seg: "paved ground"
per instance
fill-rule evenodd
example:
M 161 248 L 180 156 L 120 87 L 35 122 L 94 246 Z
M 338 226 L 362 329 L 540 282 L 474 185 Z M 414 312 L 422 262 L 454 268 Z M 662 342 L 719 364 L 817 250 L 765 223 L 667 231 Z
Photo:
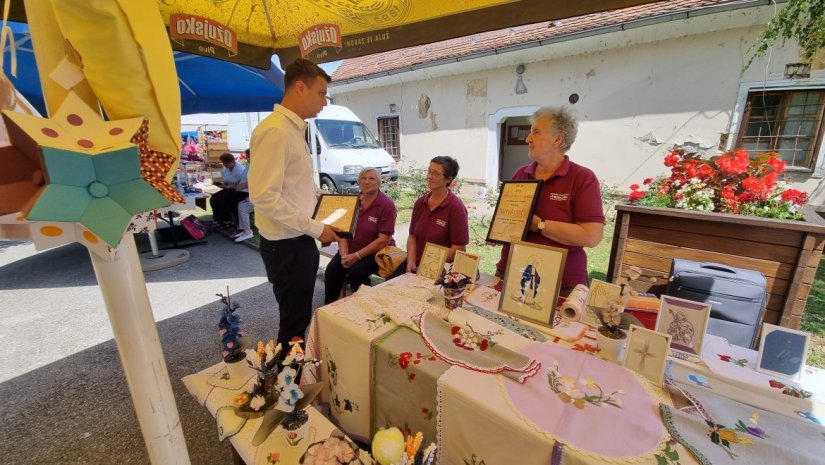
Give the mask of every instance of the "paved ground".
M 117 352 L 106 311 L 86 249 L 76 244 L 37 253 L 29 242 L 0 242 L 0 296 L 4 307 L 0 314 L 0 336 L 6 355 L 0 373 L 0 464 L 146 464 L 148 459 Z M 245 331 L 254 339 L 274 338 L 277 334 L 277 307 L 258 252 L 217 234 L 209 234 L 207 244 L 189 248 L 190 260 L 173 268 L 143 273 L 157 324 L 192 464 L 231 464 L 229 443 L 219 443 L 213 418 L 187 392 L 179 379 L 221 361 L 215 329 L 222 309 L 215 294 L 229 289 L 241 305 Z M 323 282 L 316 282 L 315 308 L 323 302 Z M 146 251 L 149 245 L 138 243 Z

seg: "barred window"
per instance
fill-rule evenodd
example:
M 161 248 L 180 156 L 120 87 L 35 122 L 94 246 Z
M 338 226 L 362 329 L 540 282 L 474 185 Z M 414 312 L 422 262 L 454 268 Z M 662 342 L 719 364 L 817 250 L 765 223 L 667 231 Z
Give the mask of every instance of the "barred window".
M 377 119 L 378 127 L 378 136 L 381 143 L 387 152 L 397 161 L 399 160 L 401 155 L 400 150 L 399 117 L 395 116 L 389 116 L 387 117 L 380 117 Z
M 797 91 L 776 91 L 756 90 L 749 93 L 737 142 L 737 146 L 746 148 L 750 153 L 776 151 L 789 167 L 812 169 L 815 164 L 815 159 L 823 136 L 823 107 L 825 103 L 825 90 L 806 89 Z

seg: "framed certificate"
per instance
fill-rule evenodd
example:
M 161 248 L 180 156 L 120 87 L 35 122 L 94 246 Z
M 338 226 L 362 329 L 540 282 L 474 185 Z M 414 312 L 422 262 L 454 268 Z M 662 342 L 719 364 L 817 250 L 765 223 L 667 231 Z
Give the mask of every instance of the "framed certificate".
M 507 244 L 517 241 L 522 241 L 526 238 L 535 205 L 537 201 L 541 186 L 542 180 L 516 180 L 502 182 L 501 189 L 486 240 L 495 243 Z
M 359 195 L 323 194 L 318 200 L 312 218 L 323 223 L 339 228 L 338 236 L 344 238 L 351 238 L 354 236 L 360 203 Z
M 433 282 L 444 274 L 444 265 L 446 261 L 449 250 L 448 248 L 428 242 L 425 246 L 420 262 L 418 265 L 417 275 L 432 280 Z
M 550 327 L 556 305 L 567 254 L 566 249 L 524 242 L 513 242 L 510 248 L 499 306 L 499 310 Z

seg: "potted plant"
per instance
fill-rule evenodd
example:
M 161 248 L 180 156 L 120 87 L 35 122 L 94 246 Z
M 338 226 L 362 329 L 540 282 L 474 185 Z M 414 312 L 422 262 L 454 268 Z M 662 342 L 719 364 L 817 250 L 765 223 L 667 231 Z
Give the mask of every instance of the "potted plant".
M 710 158 L 682 150 L 673 150 L 662 159 L 669 171 L 666 175 L 647 179 L 631 186 L 630 203 L 616 205 L 617 217 L 606 281 L 615 282 L 633 266 L 644 270 L 644 276 L 631 283 L 637 291 L 659 294 L 665 290 L 673 258 L 686 258 L 759 271 L 768 279 L 768 299 L 764 322 L 795 328 L 799 326 L 825 242 L 825 222 L 807 202 L 807 194 L 789 187 L 785 181 L 785 163 L 775 153 L 759 154 L 752 158 L 745 149 L 736 149 Z
M 434 284 L 441 286 L 442 292 L 444 299 L 445 306 L 449 311 L 459 307 L 463 304 L 463 299 L 466 287 L 469 282 L 469 277 L 461 273 L 453 272 L 448 272 L 437 278 Z
M 606 308 L 601 308 L 597 313 L 601 324 L 596 331 L 596 339 L 600 357 L 609 361 L 619 362 L 623 359 L 627 337 L 626 332 L 619 327 L 621 320 L 621 315 L 624 311 L 626 300 L 626 296 L 622 295 L 617 298 L 612 300 Z
M 227 288 L 227 295 L 217 294 L 223 304 L 222 312 L 218 327 L 218 334 L 221 339 L 222 355 L 230 379 L 235 378 L 242 378 L 245 374 L 246 364 L 242 363 L 246 357 L 245 350 L 249 343 L 248 338 L 244 336 L 240 328 L 241 320 L 239 315 L 234 312 L 241 306 L 238 303 L 232 302 Z

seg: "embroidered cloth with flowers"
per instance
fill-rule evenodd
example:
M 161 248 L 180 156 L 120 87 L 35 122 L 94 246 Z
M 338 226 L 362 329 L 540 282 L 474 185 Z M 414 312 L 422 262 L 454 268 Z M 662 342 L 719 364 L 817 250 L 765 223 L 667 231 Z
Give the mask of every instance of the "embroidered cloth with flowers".
M 803 215 L 799 208 L 808 200 L 808 194 L 788 187 L 784 179 L 785 163 L 776 153 L 760 153 L 753 160 L 746 150 L 741 148 L 703 160 L 699 154 L 679 149 L 672 150 L 664 159 L 664 164 L 671 169 L 670 175 L 644 179 L 645 190 L 637 184 L 631 185 L 630 201 L 644 206 L 657 207 L 668 207 L 713 212 L 747 215 L 769 218 L 803 220 Z

